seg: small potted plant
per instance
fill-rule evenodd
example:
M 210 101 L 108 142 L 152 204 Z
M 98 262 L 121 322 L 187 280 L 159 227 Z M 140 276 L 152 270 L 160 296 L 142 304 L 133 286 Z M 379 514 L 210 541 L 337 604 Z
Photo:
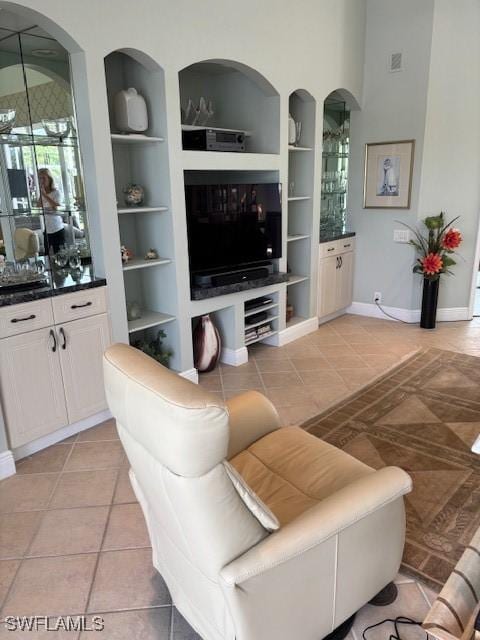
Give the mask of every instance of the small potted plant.
M 458 217 L 445 224 L 443 211 L 437 216 L 426 217 L 422 222 L 427 231 L 426 237 L 419 231 L 405 224 L 413 233 L 416 238 L 409 241 L 420 255 L 417 259 L 413 268 L 413 272 L 423 275 L 423 291 L 420 327 L 428 329 L 435 329 L 439 286 L 441 274 L 452 274 L 450 268 L 456 264 L 452 256 L 463 240 L 460 231 L 452 226 Z
M 131 345 L 142 351 L 147 355 L 158 361 L 159 363 L 168 368 L 170 359 L 173 354 L 172 350 L 164 349 L 163 344 L 163 340 L 167 337 L 165 332 L 163 330 L 159 330 L 156 335 L 156 337 L 150 340 L 144 340 L 146 339 L 138 340 Z

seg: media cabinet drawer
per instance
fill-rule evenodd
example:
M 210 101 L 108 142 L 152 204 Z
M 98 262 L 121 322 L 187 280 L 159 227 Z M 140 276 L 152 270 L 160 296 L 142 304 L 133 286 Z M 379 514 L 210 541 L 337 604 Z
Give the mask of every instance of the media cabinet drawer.
M 53 316 L 51 300 L 52 299 L 48 298 L 0 308 L 0 338 L 4 338 L 39 329 L 53 325 Z
M 353 251 L 355 247 L 355 238 L 350 237 L 337 240 L 331 242 L 321 243 L 319 247 L 319 254 L 320 258 L 338 255 L 349 251 Z
M 52 299 L 55 324 L 61 323 L 106 312 L 107 308 L 106 295 L 106 287 L 98 287 L 58 296 Z

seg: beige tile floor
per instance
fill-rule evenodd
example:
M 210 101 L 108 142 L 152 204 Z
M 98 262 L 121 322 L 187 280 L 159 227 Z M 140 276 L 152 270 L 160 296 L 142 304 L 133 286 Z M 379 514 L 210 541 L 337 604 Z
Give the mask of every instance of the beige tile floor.
M 128 466 L 112 420 L 18 462 L 17 475 L 0 482 L 0 597 L 1 615 L 102 615 L 107 629 L 101 636 L 112 640 L 194 640 L 197 636 L 172 605 L 165 583 L 152 567 L 150 546 L 142 514 L 128 481 Z M 480 319 L 469 323 L 443 323 L 436 331 L 422 331 L 415 326 L 351 316 L 346 316 L 321 327 L 317 332 L 282 348 L 259 346 L 252 348 L 250 363 L 238 368 L 222 366 L 218 371 L 201 377 L 201 384 L 226 398 L 245 389 L 259 389 L 273 399 L 285 424 L 302 420 L 319 412 L 330 403 L 378 375 L 414 349 L 429 345 L 480 355 Z M 394 604 L 383 609 L 366 605 L 358 615 L 349 640 L 360 640 L 365 626 L 389 617 L 404 615 L 422 620 L 435 594 L 419 583 L 401 575 L 397 577 L 399 596 Z M 9 632 L 0 624 L 0 638 L 49 638 L 79 640 L 76 633 L 53 633 Z M 386 626 L 369 633 L 367 640 L 388 639 L 390 629 Z M 402 636 L 409 639 L 419 635 L 407 629 Z M 92 633 L 83 633 L 81 640 L 92 637 Z
M 439 323 L 436 330 L 421 330 L 419 326 L 372 318 L 346 315 L 320 327 L 316 332 L 280 348 L 271 347 L 257 343 L 249 349 L 249 363 L 238 367 L 220 365 L 215 371 L 200 376 L 200 384 L 226 399 L 244 390 L 255 389 L 267 395 L 277 407 L 284 424 L 298 423 L 316 415 L 334 402 L 377 377 L 412 352 L 420 348 L 433 347 L 464 352 L 480 357 L 480 317 L 468 322 Z

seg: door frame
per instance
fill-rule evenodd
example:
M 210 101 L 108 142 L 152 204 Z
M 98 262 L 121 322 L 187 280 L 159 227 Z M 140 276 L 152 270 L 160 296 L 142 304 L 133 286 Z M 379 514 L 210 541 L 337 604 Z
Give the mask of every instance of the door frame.
M 479 270 L 480 256 L 480 211 L 477 218 L 477 228 L 476 241 L 473 265 L 472 275 L 469 304 L 468 309 L 468 320 L 472 320 L 474 316 L 473 317 L 477 284 L 477 278 Z

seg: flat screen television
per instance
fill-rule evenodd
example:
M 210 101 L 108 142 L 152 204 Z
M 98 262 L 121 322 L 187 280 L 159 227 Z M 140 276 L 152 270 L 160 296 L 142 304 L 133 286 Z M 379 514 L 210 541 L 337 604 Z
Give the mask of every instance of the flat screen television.
M 281 184 L 239 184 L 185 185 L 190 274 L 221 271 L 239 266 L 252 265 L 278 258 L 282 256 Z

